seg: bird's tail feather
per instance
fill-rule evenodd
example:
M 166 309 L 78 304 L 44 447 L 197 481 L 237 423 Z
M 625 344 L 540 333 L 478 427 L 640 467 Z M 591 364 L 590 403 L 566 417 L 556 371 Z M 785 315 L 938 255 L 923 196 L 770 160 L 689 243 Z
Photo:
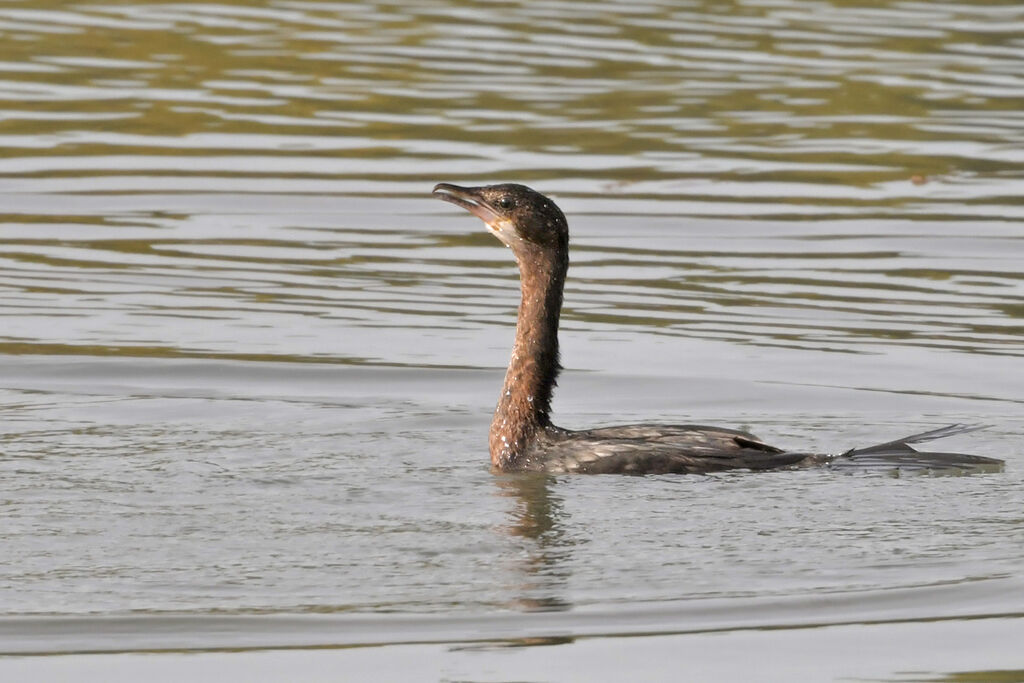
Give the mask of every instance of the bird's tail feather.
M 957 453 L 917 451 L 911 444 L 917 444 L 937 439 L 984 429 L 987 425 L 958 423 L 901 438 L 896 440 L 861 448 L 851 449 L 832 459 L 829 465 L 834 468 L 849 468 L 861 469 L 884 468 L 958 471 L 1001 471 L 1005 461 L 987 457 Z

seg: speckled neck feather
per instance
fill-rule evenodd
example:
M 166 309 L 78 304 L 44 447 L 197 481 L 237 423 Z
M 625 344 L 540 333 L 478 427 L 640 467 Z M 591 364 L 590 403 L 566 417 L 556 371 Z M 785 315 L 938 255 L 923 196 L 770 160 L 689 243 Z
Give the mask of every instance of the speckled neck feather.
M 532 441 L 540 431 L 550 427 L 550 404 L 560 367 L 557 335 L 565 277 L 568 265 L 567 253 L 554 253 L 536 248 L 528 248 L 516 254 L 521 280 L 521 300 L 519 308 L 515 341 L 510 362 L 491 426 L 489 442 L 492 465 L 499 470 L 523 469 Z

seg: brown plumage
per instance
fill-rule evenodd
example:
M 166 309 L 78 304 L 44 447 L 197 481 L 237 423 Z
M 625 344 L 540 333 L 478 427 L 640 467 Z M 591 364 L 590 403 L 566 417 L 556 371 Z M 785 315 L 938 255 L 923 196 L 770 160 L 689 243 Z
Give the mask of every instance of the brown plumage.
M 966 425 L 954 425 L 838 456 L 792 452 L 766 444 L 752 434 L 728 429 L 691 425 L 642 424 L 573 431 L 555 426 L 550 419 L 551 400 L 559 371 L 558 329 L 564 286 L 569 261 L 568 226 L 564 215 L 551 199 L 527 187 L 515 184 L 463 187 L 443 183 L 436 186 L 433 195 L 464 208 L 483 220 L 490 231 L 512 251 L 520 270 L 521 294 L 514 346 L 490 430 L 489 443 L 492 465 L 496 471 L 539 471 L 553 473 L 618 473 L 622 474 L 699 473 L 741 468 L 759 470 L 851 462 L 891 463 L 932 468 L 999 466 L 1001 461 L 965 455 L 917 453 L 909 444 L 978 428 Z

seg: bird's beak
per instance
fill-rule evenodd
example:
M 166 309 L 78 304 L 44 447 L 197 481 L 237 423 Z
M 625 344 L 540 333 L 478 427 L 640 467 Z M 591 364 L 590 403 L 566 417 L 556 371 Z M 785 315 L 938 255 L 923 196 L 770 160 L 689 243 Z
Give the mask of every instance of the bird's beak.
M 464 208 L 482 220 L 493 230 L 504 218 L 487 203 L 480 195 L 480 188 L 462 187 L 446 183 L 440 183 L 432 190 L 434 196 Z

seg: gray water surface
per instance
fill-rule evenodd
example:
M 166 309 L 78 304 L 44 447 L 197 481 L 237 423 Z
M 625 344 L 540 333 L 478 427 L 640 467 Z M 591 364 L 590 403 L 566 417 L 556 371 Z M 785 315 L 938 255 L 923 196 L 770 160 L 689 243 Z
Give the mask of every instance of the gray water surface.
M 1024 345 L 1024 114 L 1024 10 L 1009 3 L 780 2 L 723 3 L 202 3 L 11 3 L 0 10 L 0 655 L 61 655 L 0 659 L 0 673 L 54 677 L 93 666 L 72 653 L 110 653 L 119 678 L 196 675 L 264 676 L 291 661 L 279 648 L 309 648 L 308 681 L 321 665 L 357 678 L 362 668 L 411 679 L 588 680 L 611 675 L 611 659 L 648 653 L 639 677 L 674 679 L 685 656 L 695 679 L 730 678 L 728 647 L 806 657 L 746 674 L 748 680 L 910 679 L 935 680 L 1024 667 L 1006 644 L 1024 639 Z M 1006 459 L 1004 472 L 964 476 L 824 470 L 656 477 L 500 477 L 489 472 L 485 435 L 513 336 L 519 277 L 509 254 L 472 217 L 428 196 L 435 182 L 524 182 L 554 196 L 569 217 L 573 252 L 562 325 L 563 372 L 554 417 L 567 428 L 652 420 L 740 426 L 784 447 L 836 452 L 960 421 L 992 426 L 933 446 Z M 135 652 L 240 651 L 204 659 L 133 659 Z M 877 649 L 873 661 L 847 642 Z

